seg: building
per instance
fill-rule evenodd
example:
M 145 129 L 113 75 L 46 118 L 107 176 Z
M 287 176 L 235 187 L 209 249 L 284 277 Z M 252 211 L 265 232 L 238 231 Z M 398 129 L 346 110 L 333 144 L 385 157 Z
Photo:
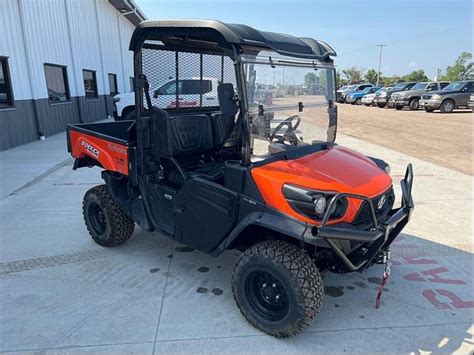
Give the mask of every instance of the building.
M 0 0 L 0 151 L 62 132 L 69 123 L 91 122 L 103 119 L 112 114 L 113 107 L 112 96 L 119 92 L 127 92 L 133 90 L 133 57 L 128 48 L 130 38 L 135 26 L 146 18 L 131 0 Z

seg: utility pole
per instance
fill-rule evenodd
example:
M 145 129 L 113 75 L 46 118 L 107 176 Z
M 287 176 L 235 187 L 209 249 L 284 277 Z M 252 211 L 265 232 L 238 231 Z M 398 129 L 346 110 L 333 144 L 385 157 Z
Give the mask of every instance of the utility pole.
M 388 46 L 384 44 L 379 44 L 376 46 L 380 47 L 380 52 L 379 61 L 377 77 L 377 82 L 376 86 L 378 87 L 379 85 L 380 73 L 381 67 L 382 51 L 383 47 Z

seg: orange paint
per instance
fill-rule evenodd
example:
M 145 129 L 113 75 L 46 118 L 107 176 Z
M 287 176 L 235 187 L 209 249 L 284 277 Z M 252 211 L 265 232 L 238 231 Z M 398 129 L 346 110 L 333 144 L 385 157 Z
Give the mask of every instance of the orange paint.
M 299 220 L 316 225 L 320 223 L 295 212 L 287 202 L 282 192 L 283 185 L 287 183 L 315 190 L 331 192 L 340 192 L 357 194 L 373 198 L 388 190 L 392 185 L 392 179 L 371 160 L 363 155 L 341 146 L 334 147 L 293 160 L 281 160 L 259 167 L 253 168 L 251 174 L 263 198 L 268 205 Z M 348 199 L 348 207 L 344 216 L 336 220 L 331 220 L 328 224 L 344 222 L 350 223 L 355 217 L 361 205 L 361 201 L 357 199 Z
M 115 143 L 76 131 L 70 129 L 71 155 L 75 158 L 83 158 L 88 156 L 97 161 L 102 165 L 104 169 L 117 172 L 128 176 L 128 163 L 127 146 Z

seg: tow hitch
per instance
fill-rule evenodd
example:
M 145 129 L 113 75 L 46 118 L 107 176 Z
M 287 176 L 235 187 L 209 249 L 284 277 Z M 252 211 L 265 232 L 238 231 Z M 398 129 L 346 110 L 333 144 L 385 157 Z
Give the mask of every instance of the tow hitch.
M 380 264 L 381 263 L 385 264 L 385 267 L 381 283 L 378 290 L 376 298 L 375 307 L 377 310 L 380 306 L 380 304 L 383 291 L 385 286 L 388 281 L 389 277 L 390 277 L 391 269 L 390 251 L 388 249 L 387 251 L 383 251 L 380 256 L 381 256 Z

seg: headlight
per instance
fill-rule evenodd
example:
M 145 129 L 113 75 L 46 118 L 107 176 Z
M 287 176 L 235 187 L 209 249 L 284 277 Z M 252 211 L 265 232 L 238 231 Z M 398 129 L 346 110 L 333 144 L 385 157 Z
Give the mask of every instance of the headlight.
M 327 202 L 325 197 L 323 196 L 319 196 L 314 199 L 314 205 L 315 213 L 320 216 L 323 216 L 325 211 L 326 211 L 326 206 Z
M 442 95 L 436 94 L 432 96 L 432 99 L 437 100 L 438 100 L 442 99 Z
M 313 190 L 289 184 L 284 184 L 282 192 L 291 208 L 298 213 L 308 218 L 315 220 L 322 220 L 327 210 L 330 201 L 336 193 L 330 192 L 325 192 Z M 346 211 L 348 203 L 347 198 L 342 198 L 332 205 L 329 217 L 331 219 L 341 218 Z
M 114 99 L 113 97 L 113 102 L 114 104 L 120 101 L 120 98 L 119 97 L 115 97 Z
M 382 97 L 386 97 L 387 96 L 387 92 L 381 92 L 380 96 Z

